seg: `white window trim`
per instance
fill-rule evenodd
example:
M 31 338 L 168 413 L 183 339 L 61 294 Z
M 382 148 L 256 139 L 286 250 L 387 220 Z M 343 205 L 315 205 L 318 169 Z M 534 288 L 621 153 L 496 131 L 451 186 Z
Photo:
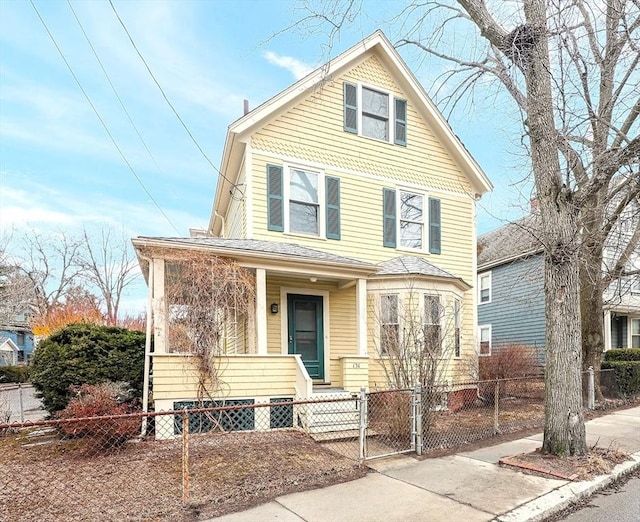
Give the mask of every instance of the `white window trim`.
M 492 352 L 492 324 L 486 325 L 478 325 L 478 357 L 486 357 L 491 356 Z M 482 341 L 482 330 L 486 329 L 490 330 L 489 331 L 489 352 L 485 354 L 481 353 L 481 350 L 480 346 Z
M 633 334 L 633 322 L 637 320 L 640 324 L 640 317 L 633 317 L 629 316 L 628 318 L 627 335 L 628 335 L 627 344 L 628 348 L 632 348 L 633 346 L 633 338 L 638 335 L 637 334 Z
M 478 293 L 477 297 L 478 301 L 478 305 L 491 304 L 493 295 L 492 288 L 492 271 L 487 271 L 489 272 L 484 272 L 478 275 Z M 489 282 L 488 288 L 489 290 L 489 298 L 486 302 L 481 300 L 482 288 L 482 279 L 488 278 Z
M 395 129 L 394 104 L 395 94 L 389 90 L 376 85 L 361 82 L 357 82 L 357 114 L 358 136 L 384 143 L 394 144 L 395 140 Z M 362 122 L 363 108 L 363 98 L 362 91 L 363 87 L 367 89 L 375 91 L 388 96 L 388 112 L 387 116 L 388 126 L 388 140 L 384 140 L 363 134 L 362 132 L 363 126 Z
M 423 327 L 427 325 L 426 320 L 425 300 L 425 296 L 429 295 L 438 297 L 441 311 L 440 319 L 441 337 L 440 355 L 437 360 L 446 360 L 447 356 L 445 348 L 446 326 L 446 321 L 447 315 L 445 297 L 439 292 L 434 291 L 432 292 L 424 291 L 420 293 L 421 297 L 419 304 L 420 308 L 419 312 L 423 320 Z
M 325 174 L 324 170 L 311 167 L 299 164 L 290 163 L 284 165 L 283 181 L 284 225 L 284 233 L 289 235 L 319 239 L 326 239 L 326 220 L 325 189 Z M 294 232 L 290 230 L 290 182 L 292 170 L 300 170 L 311 173 L 317 174 L 318 178 L 318 235 L 298 232 Z
M 429 254 L 428 220 L 427 218 L 429 211 L 428 207 L 429 197 L 427 193 L 421 190 L 400 186 L 396 186 L 395 192 L 396 200 L 396 250 L 411 252 L 417 252 Z M 422 217 L 422 248 L 415 248 L 404 246 L 402 245 L 401 224 L 402 219 L 401 216 L 401 192 L 409 193 L 422 196 L 423 200 Z

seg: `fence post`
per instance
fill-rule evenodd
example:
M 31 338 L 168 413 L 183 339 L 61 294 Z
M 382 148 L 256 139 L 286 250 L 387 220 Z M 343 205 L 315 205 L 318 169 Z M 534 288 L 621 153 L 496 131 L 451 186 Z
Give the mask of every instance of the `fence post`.
M 494 434 L 498 434 L 500 429 L 499 424 L 499 404 L 500 382 L 498 378 L 495 383 L 494 396 Z
M 360 392 L 360 402 L 359 415 L 360 419 L 359 428 L 359 457 L 358 462 L 363 467 L 366 456 L 366 438 L 367 416 L 367 396 L 365 387 L 361 387 Z
M 594 374 L 594 370 L 592 366 L 589 366 L 588 371 L 588 390 L 587 409 L 591 410 L 595 409 L 595 391 Z
M 23 394 L 22 383 L 18 382 L 19 397 L 20 415 L 20 419 L 21 423 L 24 423 L 24 413 Z
M 186 406 L 182 414 L 182 458 L 183 492 L 183 502 L 186 503 L 189 501 L 189 430 L 189 420 Z
M 415 412 L 414 416 L 415 432 L 415 451 L 417 455 L 422 455 L 423 449 L 422 403 L 422 391 L 420 383 L 416 383 L 414 391 L 414 404 Z

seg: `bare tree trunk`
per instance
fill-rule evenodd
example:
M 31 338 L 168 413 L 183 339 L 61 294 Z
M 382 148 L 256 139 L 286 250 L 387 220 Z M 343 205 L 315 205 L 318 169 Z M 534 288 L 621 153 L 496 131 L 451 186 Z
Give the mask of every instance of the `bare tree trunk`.
M 604 241 L 602 237 L 603 209 L 598 193 L 595 193 L 583 206 L 581 210 L 582 238 L 580 276 L 580 303 L 582 330 L 582 336 L 583 372 L 592 366 L 596 373 L 595 386 L 596 400 L 601 401 L 603 397 L 600 387 L 599 374 L 604 347 L 603 340 L 603 306 L 602 298 L 603 290 L 602 277 L 603 253 L 602 248 Z
M 527 27 L 516 29 L 525 33 L 519 41 L 514 36 L 514 51 L 520 54 L 520 64 L 526 80 L 529 135 L 533 167 L 545 234 L 545 303 L 546 325 L 545 422 L 543 451 L 557 455 L 579 455 L 586 452 L 585 428 L 582 413 L 581 380 L 581 335 L 579 301 L 578 212 L 572 202 L 572 192 L 563 184 L 557 149 L 550 78 L 551 73 L 547 35 L 546 1 L 542 0 L 528 0 L 523 3 Z

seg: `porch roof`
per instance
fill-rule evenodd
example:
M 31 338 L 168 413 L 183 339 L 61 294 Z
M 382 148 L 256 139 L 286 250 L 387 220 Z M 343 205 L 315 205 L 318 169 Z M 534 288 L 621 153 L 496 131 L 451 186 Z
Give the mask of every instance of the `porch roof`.
M 265 261 L 288 263 L 311 264 L 353 270 L 367 274 L 378 271 L 378 267 L 374 264 L 360 260 L 306 247 L 296 244 L 262 240 L 221 238 L 213 238 L 137 237 L 132 240 L 136 249 L 145 248 L 157 249 L 161 248 L 178 249 L 193 249 L 210 252 L 215 255 L 229 257 L 241 260 L 266 262 Z

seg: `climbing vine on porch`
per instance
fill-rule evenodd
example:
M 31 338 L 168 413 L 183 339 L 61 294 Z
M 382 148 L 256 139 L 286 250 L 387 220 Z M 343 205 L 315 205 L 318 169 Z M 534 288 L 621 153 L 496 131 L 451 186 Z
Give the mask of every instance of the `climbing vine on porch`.
M 218 356 L 234 352 L 244 344 L 244 339 L 239 339 L 238 331 L 243 329 L 238 325 L 244 325 L 255 296 L 255 279 L 252 273 L 230 259 L 198 253 L 190 252 L 176 256 L 174 252 L 166 261 L 165 276 L 165 294 L 168 317 L 168 343 L 170 352 L 197 355 L 198 375 L 198 400 L 211 399 L 213 394 L 221 392 L 223 385 L 219 377 Z

